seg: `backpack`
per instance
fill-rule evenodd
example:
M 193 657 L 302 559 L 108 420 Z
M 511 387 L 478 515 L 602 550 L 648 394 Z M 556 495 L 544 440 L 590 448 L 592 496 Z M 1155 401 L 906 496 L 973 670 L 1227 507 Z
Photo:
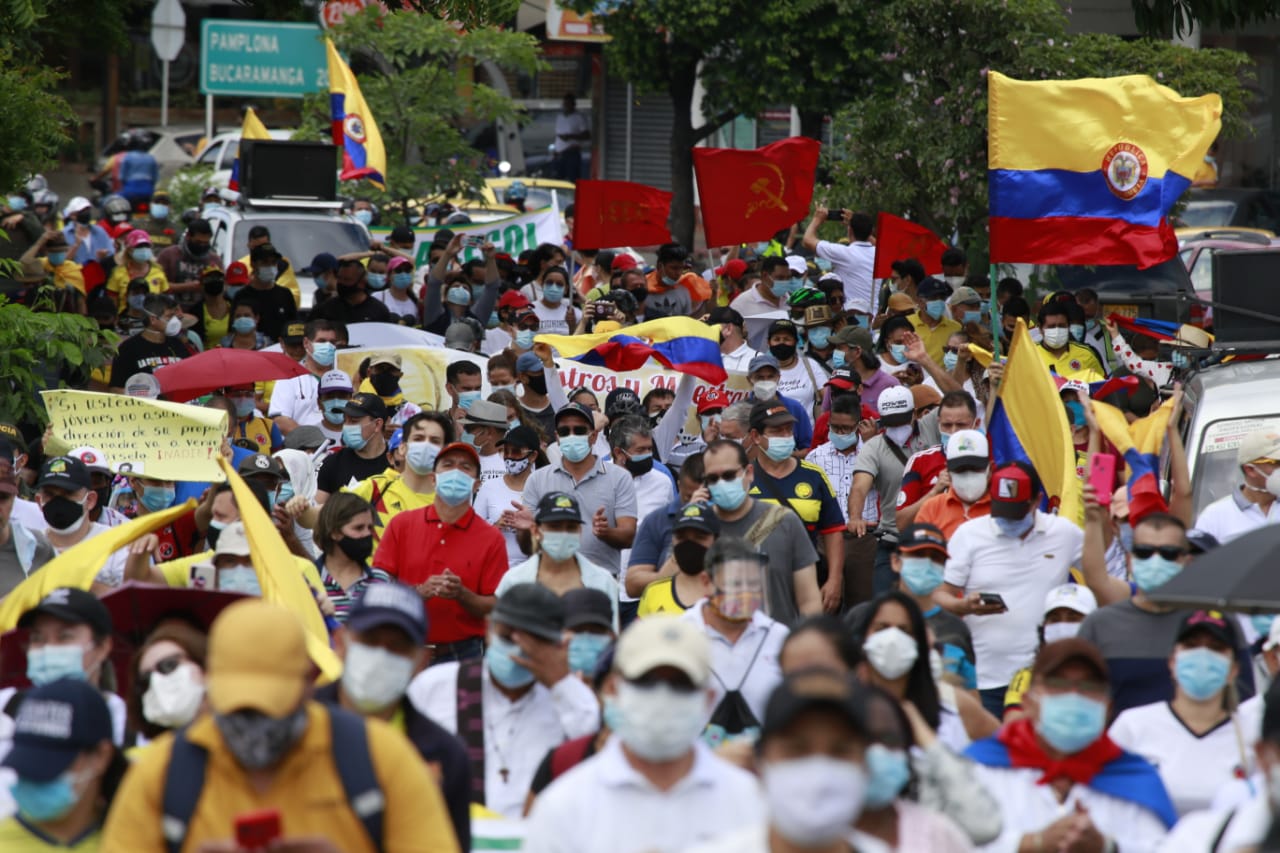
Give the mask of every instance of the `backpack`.
M 385 798 L 376 777 L 370 755 L 364 718 L 337 707 L 325 707 L 330 719 L 333 757 L 335 766 L 351 809 L 363 825 L 375 849 L 382 850 Z M 187 739 L 187 730 L 183 729 L 175 734 L 165 780 L 162 807 L 162 829 L 168 853 L 179 853 L 204 786 L 208 755 L 206 750 Z

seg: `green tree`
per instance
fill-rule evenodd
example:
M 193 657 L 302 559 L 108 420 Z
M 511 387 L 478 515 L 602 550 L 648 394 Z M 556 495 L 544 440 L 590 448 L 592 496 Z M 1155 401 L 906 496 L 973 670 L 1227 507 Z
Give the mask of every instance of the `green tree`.
M 363 197 L 407 211 L 423 198 L 475 186 L 483 180 L 482 157 L 468 142 L 464 128 L 519 116 L 514 103 L 491 86 L 468 77 L 480 63 L 492 63 L 512 72 L 531 73 L 538 68 L 536 41 L 530 36 L 486 25 L 461 30 L 448 21 L 430 14 L 405 11 L 381 14 L 371 9 L 349 18 L 331 34 L 358 74 L 361 91 L 379 128 L 387 155 L 387 189 L 380 194 L 366 181 L 351 189 Z M 304 103 L 304 122 L 300 136 L 329 137 L 328 93 L 309 96 Z
M 1150 36 L 1163 36 L 1188 33 L 1197 21 L 1199 25 L 1225 29 L 1235 29 L 1276 19 L 1280 14 L 1280 8 L 1274 0 L 1131 0 L 1138 29 Z
M 893 36 L 894 48 L 889 58 L 903 82 L 849 102 L 836 118 L 832 146 L 825 153 L 833 186 L 816 194 L 869 210 L 886 210 L 915 219 L 946 238 L 955 235 L 973 258 L 985 256 L 987 245 L 986 122 L 988 69 L 994 69 L 1021 80 L 1063 79 L 1145 73 L 1188 97 L 1217 91 L 1224 100 L 1223 135 L 1230 139 L 1247 133 L 1245 80 L 1250 77 L 1248 57 L 1226 50 L 1192 50 L 1156 40 L 1127 41 L 1113 36 L 1093 34 L 1067 37 L 1066 20 L 1056 0 L 1025 0 L 1016 4 L 998 0 L 894 0 L 877 12 L 877 21 Z

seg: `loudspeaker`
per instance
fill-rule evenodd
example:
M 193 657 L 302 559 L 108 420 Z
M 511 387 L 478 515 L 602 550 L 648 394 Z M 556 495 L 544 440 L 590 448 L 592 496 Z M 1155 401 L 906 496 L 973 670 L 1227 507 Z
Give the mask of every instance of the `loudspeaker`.
M 1217 304 L 1213 306 L 1213 325 L 1216 348 L 1263 349 L 1274 351 L 1280 348 L 1280 252 L 1251 250 L 1216 251 L 1212 259 L 1213 279 L 1212 298 Z M 1231 308 L 1243 309 L 1244 313 Z
M 239 153 L 240 163 L 239 181 L 243 194 L 249 199 L 292 199 L 310 201 L 333 201 L 337 198 L 338 148 L 331 143 L 269 140 L 242 140 Z

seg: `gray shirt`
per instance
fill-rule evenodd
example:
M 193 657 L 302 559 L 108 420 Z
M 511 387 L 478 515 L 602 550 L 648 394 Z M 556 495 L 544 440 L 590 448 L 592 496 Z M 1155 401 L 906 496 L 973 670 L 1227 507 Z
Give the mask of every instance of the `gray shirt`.
M 894 449 L 886 435 L 880 433 L 868 441 L 859 452 L 854 467 L 855 481 L 858 473 L 869 473 L 873 478 L 873 486 L 880 498 L 880 520 L 877 530 L 883 534 L 890 534 L 896 540 L 897 529 L 896 514 L 900 488 L 907 459 L 914 453 L 930 446 L 917 430 L 908 441 L 906 447 Z
M 1082 623 L 1078 636 L 1096 646 L 1108 664 L 1114 715 L 1133 707 L 1173 699 L 1173 685 L 1168 663 L 1179 625 L 1190 611 L 1151 612 L 1137 607 L 1130 599 L 1096 609 Z
M 27 577 L 18 556 L 12 531 L 10 531 L 8 538 L 0 548 L 0 596 L 6 595 Z
M 766 588 L 766 612 L 774 619 L 791 628 L 801 617 L 796 603 L 794 573 L 816 563 L 818 557 L 803 523 L 795 513 L 787 512 L 781 521 L 764 541 L 762 548 L 769 560 Z M 752 525 L 766 513 L 769 504 L 756 500 L 750 511 L 740 519 L 731 522 L 721 521 L 721 536 L 745 538 Z
M 535 470 L 526 482 L 522 497 L 524 505 L 536 513 L 537 505 L 544 494 L 557 491 L 570 493 L 577 499 L 583 516 L 580 554 L 591 562 L 607 570 L 616 577 L 621 567 L 621 551 L 599 540 L 592 531 L 592 519 L 597 509 L 604 508 L 609 526 L 616 527 L 620 518 L 638 519 L 636 494 L 631 475 L 625 468 L 604 462 L 597 457 L 594 465 L 581 480 L 577 481 L 563 466 L 563 462 Z

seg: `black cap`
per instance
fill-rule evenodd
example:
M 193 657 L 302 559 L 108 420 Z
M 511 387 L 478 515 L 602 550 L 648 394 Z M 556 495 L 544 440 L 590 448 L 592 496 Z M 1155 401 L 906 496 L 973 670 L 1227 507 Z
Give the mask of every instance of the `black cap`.
M 297 344 L 302 342 L 305 337 L 305 324 L 301 323 L 289 323 L 285 328 L 281 337 L 282 342 L 290 344 Z
M 413 243 L 415 239 L 414 233 L 410 227 L 406 225 L 399 225 L 392 229 L 389 236 L 389 240 L 399 243 Z
M 590 428 L 594 430 L 594 412 L 583 404 L 571 402 L 557 411 L 554 417 L 554 421 L 557 425 L 563 417 L 569 415 L 577 415 L 585 419 Z
M 319 427 L 311 425 L 301 425 L 290 432 L 284 439 L 284 448 L 292 450 L 312 450 L 317 449 L 325 443 L 326 439 L 323 432 Z
M 272 456 L 261 453 L 256 453 L 242 459 L 237 468 L 237 473 L 243 477 L 265 474 L 273 476 L 278 479 L 282 479 L 288 476 L 282 464 Z
M 6 422 L 0 422 L 0 438 L 7 439 L 17 448 L 22 452 L 26 452 L 28 448 L 27 442 L 21 431 L 13 424 Z
M 1205 553 L 1219 547 L 1220 543 L 1214 535 L 1202 530 L 1193 528 L 1186 531 L 1186 537 L 1191 555 L 1197 555 Z
M 721 306 L 712 310 L 708 316 L 707 320 L 708 324 L 714 325 L 719 324 L 727 324 L 744 327 L 746 322 L 740 312 L 727 306 Z
M 720 533 L 720 524 L 718 518 L 710 505 L 696 502 L 687 504 L 681 508 L 677 514 L 673 527 L 673 532 L 685 529 L 698 530 L 718 537 Z
M 357 417 L 369 416 L 375 419 L 386 419 L 388 415 L 386 405 L 378 395 L 365 392 L 353 394 L 343 410 L 345 415 Z
M 112 631 L 112 621 L 109 611 L 96 596 L 85 590 L 68 587 L 61 587 L 53 590 L 37 605 L 23 614 L 19 620 L 18 627 L 29 627 L 39 615 L 47 615 L 72 624 L 87 624 L 97 635 L 109 635 Z
M 496 444 L 500 446 L 504 445 L 521 448 L 537 452 L 540 448 L 540 441 L 538 435 L 532 428 L 521 425 L 509 430 Z
M 543 585 L 534 583 L 520 583 L 510 587 L 497 600 L 490 614 L 490 621 L 503 624 L 551 642 L 560 642 L 564 628 L 565 614 L 564 604 L 560 597 Z
M 565 492 L 549 492 L 540 498 L 535 514 L 535 523 L 541 523 L 551 521 L 569 521 L 582 523 L 583 519 L 578 501 L 573 495 Z
M 59 456 L 46 461 L 41 468 L 36 487 L 41 488 L 48 486 L 73 491 L 92 488 L 91 476 L 87 468 L 81 460 L 70 456 Z
M 797 325 L 789 319 L 780 319 L 772 322 L 768 328 L 767 334 L 766 338 L 772 338 L 773 335 L 779 332 L 790 334 L 798 341 L 800 337 Z
M 611 420 L 620 415 L 639 413 L 641 406 L 641 401 L 636 392 L 626 386 L 621 386 L 610 391 L 606 398 L 604 411 L 607 417 Z
M 613 616 L 613 605 L 608 595 L 597 589 L 584 587 L 566 591 L 562 597 L 565 615 L 564 626 L 567 630 L 589 625 L 599 626 L 612 631 L 614 627 Z
M 948 557 L 947 542 L 946 537 L 940 529 L 932 524 L 922 523 L 916 523 L 908 526 L 900 531 L 897 544 L 899 552 L 906 553 L 913 553 L 921 551 L 932 550 L 939 551 L 944 558 Z
M 385 625 L 391 625 L 402 629 L 416 645 L 425 644 L 427 635 L 427 618 L 422 598 L 416 591 L 398 582 L 391 582 L 370 584 L 349 610 L 345 624 L 348 629 L 361 632 Z
M 761 431 L 766 427 L 796 423 L 796 417 L 779 401 L 766 402 L 758 400 L 753 406 L 750 413 L 749 424 L 751 429 Z
M 1234 650 L 1240 645 L 1233 617 L 1217 610 L 1196 610 L 1184 617 L 1177 631 L 1175 642 L 1180 642 L 1188 636 L 1198 631 L 1203 631 Z
M 16 712 L 12 737 L 12 748 L 4 758 L 3 766 L 10 768 L 21 778 L 35 782 L 51 782 L 65 772 L 82 752 L 112 738 L 113 730 L 111 715 L 102 693 L 86 681 L 71 679 L 61 679 L 26 691 Z
M 863 715 L 852 678 L 828 670 L 814 669 L 799 672 L 783 679 L 774 690 L 767 703 L 762 723 L 761 736 L 767 738 L 787 728 L 803 713 L 816 709 L 834 711 L 859 732 L 865 730 Z
M 950 296 L 952 292 L 950 285 L 936 277 L 928 276 L 921 281 L 917 287 L 917 293 L 922 298 L 928 299 L 944 298 Z
M 253 248 L 250 253 L 250 262 L 255 263 L 280 260 L 282 256 L 276 248 L 270 242 L 259 245 Z
M 317 254 L 313 257 L 309 266 L 304 272 L 308 272 L 313 275 L 335 270 L 338 268 L 338 262 L 336 258 L 333 254 L 326 252 L 322 252 Z

